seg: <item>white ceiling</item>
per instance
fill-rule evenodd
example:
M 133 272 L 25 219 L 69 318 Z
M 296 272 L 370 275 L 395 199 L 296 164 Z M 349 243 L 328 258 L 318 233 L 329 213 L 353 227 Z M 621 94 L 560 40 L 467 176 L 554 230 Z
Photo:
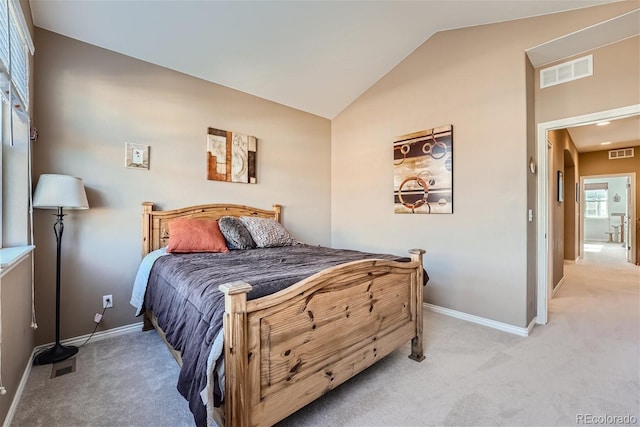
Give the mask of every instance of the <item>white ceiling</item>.
M 613 0 L 541 0 L 341 1 L 252 1 L 120 0 L 30 0 L 34 25 L 79 40 L 330 119 L 334 117 L 426 40 L 438 31 L 540 15 L 612 2 Z
M 609 125 L 599 126 L 592 124 L 568 128 L 568 131 L 576 147 L 579 152 L 587 152 L 631 147 L 640 145 L 640 116 L 634 116 L 610 121 Z M 610 144 L 602 145 L 603 142 L 610 142 Z

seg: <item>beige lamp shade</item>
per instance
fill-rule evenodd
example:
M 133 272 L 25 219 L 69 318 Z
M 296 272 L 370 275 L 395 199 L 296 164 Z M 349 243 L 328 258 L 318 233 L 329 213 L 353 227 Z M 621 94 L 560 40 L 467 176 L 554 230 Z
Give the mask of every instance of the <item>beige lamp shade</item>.
M 57 209 L 61 207 L 67 209 L 88 209 L 89 207 L 82 179 L 75 177 L 65 175 L 53 174 L 42 174 L 39 179 L 33 197 L 33 207 L 43 209 Z

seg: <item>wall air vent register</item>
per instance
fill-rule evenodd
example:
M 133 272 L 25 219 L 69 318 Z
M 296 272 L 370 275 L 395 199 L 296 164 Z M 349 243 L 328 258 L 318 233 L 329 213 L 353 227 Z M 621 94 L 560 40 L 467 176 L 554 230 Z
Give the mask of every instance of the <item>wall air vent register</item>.
M 587 56 L 546 68 L 540 71 L 540 87 L 541 89 L 575 80 L 593 75 L 593 55 L 589 55 Z
M 626 148 L 624 149 L 611 150 L 607 153 L 609 153 L 609 159 L 615 159 L 630 158 L 634 157 L 634 148 Z

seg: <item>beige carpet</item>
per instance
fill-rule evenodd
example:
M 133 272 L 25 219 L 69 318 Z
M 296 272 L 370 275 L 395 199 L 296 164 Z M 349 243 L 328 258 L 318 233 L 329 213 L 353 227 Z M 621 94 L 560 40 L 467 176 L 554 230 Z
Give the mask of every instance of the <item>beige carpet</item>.
M 425 324 L 427 360 L 420 364 L 410 363 L 406 357 L 408 350 L 394 353 L 384 362 L 286 420 L 281 426 L 349 425 L 354 426 L 575 426 L 581 417 L 626 416 L 637 426 L 640 406 L 639 363 L 639 307 L 640 268 L 624 262 L 622 257 L 605 260 L 596 253 L 589 253 L 583 262 L 567 265 L 564 284 L 550 303 L 549 324 L 534 329 L 530 337 L 522 338 L 434 313 L 427 313 Z
M 408 359 L 408 345 L 282 422 L 282 426 L 573 426 L 595 421 L 613 421 L 616 416 L 625 417 L 638 426 L 639 410 L 640 268 L 624 262 L 614 254 L 605 260 L 602 249 L 598 252 L 586 252 L 584 261 L 566 265 L 565 282 L 550 303 L 549 324 L 535 328 L 531 336 L 523 338 L 431 312 L 425 313 L 425 336 L 427 359 L 420 364 Z M 186 404 L 175 390 L 177 367 L 156 333 L 133 334 L 86 345 L 77 357 L 77 372 L 49 380 L 50 367 L 35 366 L 12 426 L 176 426 L 193 424 Z

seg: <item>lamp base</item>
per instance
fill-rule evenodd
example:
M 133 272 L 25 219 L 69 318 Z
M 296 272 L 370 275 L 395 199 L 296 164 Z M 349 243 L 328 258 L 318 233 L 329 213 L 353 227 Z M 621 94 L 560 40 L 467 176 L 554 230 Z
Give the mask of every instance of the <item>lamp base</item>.
M 78 347 L 74 346 L 64 346 L 57 342 L 54 346 L 38 354 L 34 358 L 34 365 L 42 365 L 54 363 L 62 361 L 67 359 L 78 353 Z

